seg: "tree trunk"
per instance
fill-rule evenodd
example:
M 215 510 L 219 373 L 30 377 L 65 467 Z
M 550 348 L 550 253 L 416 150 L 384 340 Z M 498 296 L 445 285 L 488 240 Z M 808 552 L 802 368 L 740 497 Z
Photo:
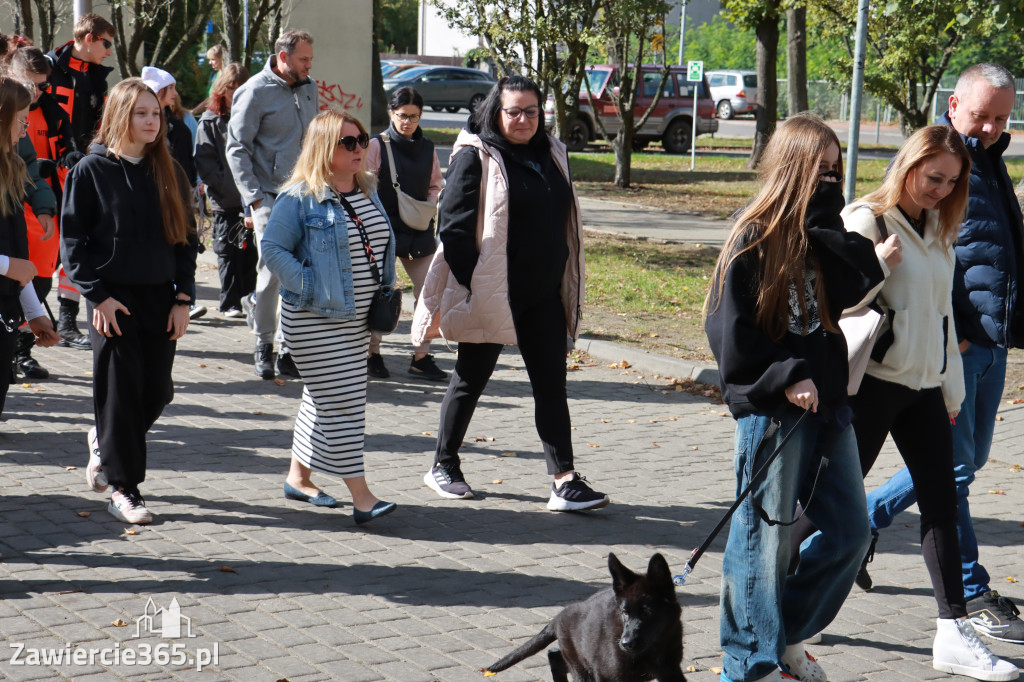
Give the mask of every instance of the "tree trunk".
M 29 39 L 34 41 L 34 21 L 31 0 L 19 0 L 19 13 L 22 26 L 21 27 L 23 35 Z
M 623 125 L 619 132 L 612 141 L 612 146 L 615 153 L 615 174 L 613 183 L 620 188 L 629 188 L 631 181 L 631 161 L 633 134 L 630 127 Z
M 777 118 L 777 76 L 776 63 L 779 34 L 778 18 L 774 13 L 760 20 L 756 28 L 756 64 L 758 83 L 758 108 L 756 114 L 756 124 L 753 150 L 746 167 L 753 169 L 758 166 L 767 144 L 775 130 Z
M 800 7 L 787 10 L 787 53 L 788 117 L 803 111 L 809 110 L 807 86 L 807 67 L 806 60 L 807 56 L 806 25 L 806 7 Z
M 223 34 L 226 41 L 226 47 L 229 57 L 229 62 L 242 62 L 244 53 L 243 38 L 243 16 L 239 0 L 223 0 L 222 5 Z
M 371 107 L 370 128 L 374 131 L 383 131 L 388 128 L 389 122 L 387 107 L 387 99 L 383 84 L 383 79 L 380 62 L 380 56 L 377 46 L 376 30 L 372 42 L 372 60 Z

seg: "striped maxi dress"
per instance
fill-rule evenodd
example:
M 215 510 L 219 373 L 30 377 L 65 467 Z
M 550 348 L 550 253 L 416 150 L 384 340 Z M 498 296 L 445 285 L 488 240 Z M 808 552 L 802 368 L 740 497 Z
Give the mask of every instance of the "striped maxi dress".
M 348 230 L 354 293 L 357 315 L 355 320 L 344 320 L 320 316 L 282 301 L 281 326 L 284 339 L 305 385 L 294 429 L 292 455 L 308 468 L 349 478 L 364 476 L 363 457 L 367 374 L 366 363 L 370 334 L 367 324 L 367 313 L 378 284 L 374 278 L 357 228 L 351 223 Z M 380 269 L 389 237 L 389 225 L 372 202 L 359 189 L 344 195 L 362 220 Z

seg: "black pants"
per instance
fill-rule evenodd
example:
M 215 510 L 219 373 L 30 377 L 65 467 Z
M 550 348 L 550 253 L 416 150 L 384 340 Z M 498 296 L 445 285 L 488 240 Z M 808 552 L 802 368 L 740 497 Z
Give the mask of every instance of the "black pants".
M 921 516 L 921 538 L 922 552 L 931 580 L 940 618 L 958 618 L 966 615 L 957 526 L 957 504 L 953 468 L 953 448 L 950 422 L 940 388 L 914 390 L 904 386 L 865 375 L 858 393 L 850 398 L 862 472 L 865 477 L 875 462 L 886 438 L 890 433 L 912 477 Z M 803 517 L 793 528 L 794 548 L 814 531 L 813 525 Z
M 93 303 L 87 303 L 87 316 L 93 352 L 93 390 L 94 410 L 103 470 L 112 486 L 129 489 L 137 488 L 146 478 L 146 434 L 174 395 L 171 374 L 176 345 L 167 329 L 174 291 L 171 285 L 141 286 L 117 286 L 105 283 L 110 295 L 128 308 L 130 315 L 117 314 L 121 336 L 104 337 L 92 325 Z
M 18 334 L 17 330 L 8 330 L 5 324 L 0 319 L 0 416 L 2 416 L 6 398 L 10 385 L 13 379 L 12 363 L 18 338 Z
M 213 234 L 213 248 L 218 257 L 218 270 L 221 286 L 219 310 L 224 312 L 231 308 L 241 309 L 241 299 L 255 289 L 258 254 L 253 238 L 253 230 L 244 230 L 249 236 L 241 249 L 231 237 L 237 234 L 238 224 L 244 219 L 240 211 L 214 211 Z
M 530 379 L 535 405 L 535 422 L 541 441 L 549 475 L 574 469 L 571 436 L 571 426 L 566 393 L 566 327 L 564 309 L 560 299 L 552 298 L 535 307 L 518 312 L 513 309 L 513 321 L 520 351 Z M 456 365 L 442 403 L 435 464 L 459 464 L 458 451 L 464 439 L 477 404 L 495 367 L 502 348 L 501 344 L 459 342 Z

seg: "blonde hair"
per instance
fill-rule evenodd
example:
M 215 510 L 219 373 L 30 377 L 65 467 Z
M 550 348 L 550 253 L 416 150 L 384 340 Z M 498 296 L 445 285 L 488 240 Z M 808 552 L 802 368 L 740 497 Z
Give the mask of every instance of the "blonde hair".
M 17 150 L 10 142 L 14 126 L 18 125 L 17 114 L 31 104 L 31 95 L 22 84 L 6 76 L 0 76 L 0 148 L 9 147 L 6 153 L 0 150 L 0 214 L 7 215 L 15 214 L 25 198 L 26 167 Z
M 819 181 L 819 165 L 826 151 L 833 145 L 841 149 L 836 133 L 819 118 L 809 114 L 799 114 L 783 121 L 769 141 L 761 161 L 761 185 L 758 195 L 739 214 L 718 260 L 713 277 L 711 290 L 705 303 L 706 313 L 713 299 L 715 309 L 723 294 L 727 270 L 738 257 L 750 250 L 756 250 L 760 256 L 761 268 L 756 307 L 756 324 L 772 341 L 779 342 L 788 328 L 789 289 L 794 286 L 805 331 L 809 326 L 808 306 L 805 297 L 804 271 L 809 265 L 815 273 L 815 295 L 822 325 L 827 331 L 838 332 L 830 320 L 820 265 L 809 253 L 805 222 L 807 208 Z M 838 170 L 842 175 L 842 161 L 840 156 Z
M 282 189 L 297 187 L 297 191 L 300 196 L 313 195 L 318 202 L 324 200 L 333 186 L 331 164 L 335 148 L 341 136 L 342 127 L 346 123 L 353 123 L 362 134 L 366 134 L 366 130 L 359 120 L 347 113 L 334 110 L 327 110 L 322 112 L 313 119 L 305 134 L 300 154 L 290 178 L 284 184 Z M 377 178 L 373 173 L 363 170 L 355 172 L 355 182 L 359 189 L 368 197 L 376 190 Z
M 941 154 L 950 154 L 960 162 L 960 172 L 952 191 L 936 205 L 939 215 L 939 240 L 947 250 L 955 240 L 967 208 L 971 162 L 970 155 L 959 133 L 950 126 L 936 125 L 920 129 L 907 140 L 896 155 L 880 188 L 863 197 L 862 201 L 869 204 L 874 215 L 881 216 L 897 205 L 903 193 L 910 173 L 926 161 Z
M 144 146 L 143 153 L 151 161 L 158 191 L 165 240 L 170 244 L 184 244 L 193 228 L 187 214 L 177 169 L 166 141 L 167 125 L 161 109 L 160 126 L 156 139 Z M 126 142 L 133 141 L 131 130 L 133 113 L 139 99 L 145 94 L 157 96 L 140 78 L 130 78 L 120 82 L 112 88 L 104 107 L 101 126 L 95 140 L 116 155 Z

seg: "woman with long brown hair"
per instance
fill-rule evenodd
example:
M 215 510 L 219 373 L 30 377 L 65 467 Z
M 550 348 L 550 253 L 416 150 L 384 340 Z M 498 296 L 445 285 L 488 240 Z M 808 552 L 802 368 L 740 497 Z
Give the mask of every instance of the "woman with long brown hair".
M 138 488 L 146 476 L 146 434 L 173 396 L 171 374 L 176 342 L 187 330 L 194 283 L 197 238 L 191 210 L 189 182 L 183 170 L 173 160 L 165 140 L 166 123 L 155 93 L 139 78 L 126 79 L 113 88 L 106 103 L 101 127 L 88 155 L 75 166 L 67 181 L 61 221 L 62 258 L 66 271 L 87 300 L 93 355 L 93 394 L 96 425 L 88 433 L 90 456 L 86 474 L 90 487 L 98 493 L 114 486 L 108 511 L 123 522 L 145 524 L 152 519 Z
M 27 175 L 24 163 L 16 149 L 19 140 L 25 135 L 31 97 L 27 89 L 19 83 L 5 76 L 0 76 L 0 416 L 3 409 L 10 381 L 10 370 L 19 326 L 27 319 L 39 345 L 50 346 L 60 340 L 36 297 L 33 287 L 29 286 L 37 272 L 29 257 L 26 225 L 23 208 Z
M 724 398 L 737 422 L 735 469 L 740 491 L 777 446 L 783 449 L 733 518 L 723 561 L 720 638 L 724 654 L 722 680 L 784 680 L 788 674 L 802 680 L 825 680 L 825 674 L 801 644 L 836 616 L 854 581 L 858 562 L 869 542 L 863 486 L 846 395 L 848 378 L 847 345 L 837 323 L 844 308 L 855 305 L 884 277 L 880 258 L 893 266 L 898 262 L 898 240 L 894 237 L 874 250 L 869 240 L 843 230 L 840 145 L 835 134 L 822 120 L 799 114 L 781 124 L 766 149 L 761 165 L 762 185 L 757 197 L 740 213 L 717 264 L 707 304 L 706 331 L 720 370 Z M 804 513 L 822 531 L 803 547 L 797 572 L 786 577 L 790 554 L 789 528 L 762 520 L 755 508 L 773 520 L 789 521 L 799 500 L 805 502 L 814 494 Z M 827 457 L 828 467 L 818 466 Z
M 257 248 L 254 242 L 252 229 L 244 226 L 241 196 L 236 186 L 225 156 L 228 123 L 235 90 L 249 78 L 249 72 L 240 63 L 232 63 L 223 67 L 214 85 L 207 109 L 200 118 L 195 147 L 195 165 L 206 186 L 213 213 L 213 248 L 218 258 L 218 270 L 221 286 L 219 311 L 228 318 L 244 318 L 240 300 L 254 290 L 256 281 Z

